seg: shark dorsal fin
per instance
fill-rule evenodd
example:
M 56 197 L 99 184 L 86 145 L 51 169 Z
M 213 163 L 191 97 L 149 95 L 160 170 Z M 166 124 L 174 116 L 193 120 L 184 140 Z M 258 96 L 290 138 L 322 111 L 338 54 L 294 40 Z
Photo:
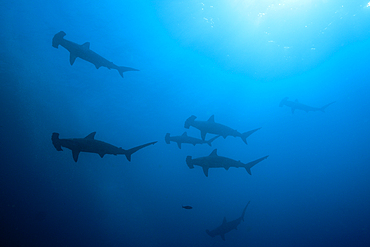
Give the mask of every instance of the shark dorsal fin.
M 208 120 L 208 122 L 215 122 L 214 119 L 214 115 L 212 115 Z
M 183 136 L 187 136 L 187 132 L 185 132 L 181 135 Z
M 82 44 L 82 47 L 88 49 L 90 49 L 90 42 L 84 42 L 86 43 Z
M 224 217 L 222 224 L 223 225 L 227 223 L 226 217 Z
M 217 153 L 217 149 L 214 149 L 210 155 L 208 156 L 218 156 Z
M 89 139 L 94 140 L 94 135 L 95 137 L 96 132 L 93 132 L 91 133 L 84 138 L 85 139 Z

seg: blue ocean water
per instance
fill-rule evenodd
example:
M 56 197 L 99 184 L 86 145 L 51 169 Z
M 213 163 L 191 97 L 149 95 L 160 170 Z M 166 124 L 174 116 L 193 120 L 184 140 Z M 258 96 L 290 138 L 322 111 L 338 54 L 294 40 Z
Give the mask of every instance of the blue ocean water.
M 0 132 L 0 215 L 1 219 L 0 246 L 307 246 L 368 246 L 370 242 L 370 158 L 369 145 L 370 103 L 369 92 L 370 2 L 355 0 L 266 0 L 172 1 L 166 0 L 108 1 L 18 1 L 0 2 L 0 75 L 1 113 Z M 248 146 L 238 137 L 217 138 L 211 146 L 182 144 L 181 150 L 175 143 L 165 144 L 165 134 L 181 135 L 185 130 L 189 136 L 200 138 L 200 131 L 192 127 L 184 129 L 184 121 L 193 114 L 198 120 L 207 121 L 213 114 L 216 121 L 241 132 L 262 128 L 247 138 Z M 96 130 L 96 139 L 127 149 L 153 141 L 159 142 L 133 154 L 130 162 L 122 155 L 106 155 L 101 159 L 98 154 L 80 153 L 78 163 L 74 162 L 71 150 L 57 152 L 51 141 L 52 132 L 59 132 L 61 138 L 82 138 Z M 65 39 L 81 44 L 90 41 L 90 49 L 117 65 L 135 68 L 141 71 L 125 72 L 123 79 L 115 69 L 97 68 L 79 57 L 71 67 L 69 53 L 64 47 L 52 48 L 52 39 L 60 30 L 66 33 Z M 185 161 L 187 156 L 195 158 L 207 156 L 215 149 L 223 156 L 246 163 L 264 156 L 270 156 L 251 169 L 252 177 L 243 168 L 211 169 L 207 178 L 200 167 L 189 169 Z M 225 218 L 230 221 L 238 218 L 249 201 L 243 223 L 225 235 L 225 242 L 219 236 L 211 237 L 205 232 L 219 227 Z M 284 97 L 315 107 L 321 107 L 335 100 L 324 112 L 307 112 L 278 106 Z M 181 205 L 190 205 L 194 209 L 184 210 Z M 215 135 L 208 134 L 206 140 Z

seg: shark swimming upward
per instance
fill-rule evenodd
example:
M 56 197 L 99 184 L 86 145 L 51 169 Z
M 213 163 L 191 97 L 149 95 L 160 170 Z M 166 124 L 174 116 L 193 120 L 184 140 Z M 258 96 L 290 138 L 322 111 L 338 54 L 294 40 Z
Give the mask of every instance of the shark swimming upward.
M 288 97 L 286 97 L 280 102 L 279 106 L 282 107 L 285 105 L 292 108 L 291 109 L 291 110 L 293 114 L 296 109 L 306 111 L 304 112 L 315 111 L 320 111 L 325 112 L 325 109 L 332 104 L 336 102 L 335 101 L 325 105 L 322 107 L 313 107 L 300 103 L 299 103 L 297 99 L 293 102 L 288 100 Z
M 77 57 L 78 57 L 95 65 L 98 70 L 101 67 L 106 67 L 109 69 L 116 69 L 123 78 L 123 72 L 130 71 L 139 71 L 136 69 L 122 66 L 118 66 L 104 58 L 90 49 L 90 42 L 87 42 L 81 45 L 78 44 L 65 39 L 63 37 L 67 34 L 61 30 L 60 32 L 54 35 L 52 42 L 52 46 L 56 48 L 60 45 L 66 49 L 70 52 L 70 63 L 72 66 Z
M 231 128 L 222 124 L 216 123 L 215 123 L 214 119 L 214 115 L 211 116 L 208 120 L 209 121 L 196 121 L 196 116 L 192 115 L 192 116 L 188 118 L 185 122 L 184 127 L 188 129 L 192 126 L 196 128 L 201 131 L 201 136 L 202 140 L 205 140 L 206 134 L 209 133 L 219 135 L 225 138 L 228 136 L 239 137 L 242 139 L 245 144 L 247 144 L 246 138 L 248 137 L 256 131 L 260 129 L 261 128 L 259 128 L 249 131 L 242 133 L 238 132 L 238 131 Z
M 207 230 L 206 229 L 206 233 L 212 237 L 215 237 L 216 235 L 220 235 L 220 236 L 225 242 L 225 234 L 229 232 L 234 229 L 237 230 L 237 226 L 242 222 L 240 221 L 244 221 L 244 216 L 247 208 L 250 202 L 250 200 L 245 207 L 240 217 L 232 221 L 227 222 L 226 217 L 224 217 L 222 224 L 218 227 L 211 231 Z
M 217 149 L 214 149 L 210 155 L 208 156 L 192 159 L 192 156 L 187 156 L 186 161 L 187 164 L 190 169 L 193 169 L 195 165 L 203 168 L 203 171 L 206 177 L 208 177 L 208 172 L 209 168 L 224 168 L 227 170 L 231 167 L 237 167 L 235 168 L 243 167 L 245 168 L 247 172 L 251 175 L 251 170 L 250 170 L 253 166 L 267 158 L 269 156 L 265 156 L 261 158 L 245 164 L 239 161 L 234 160 L 226 157 L 218 156 L 217 151 Z
M 102 159 L 105 154 L 111 154 L 116 155 L 121 154 L 125 155 L 128 161 L 131 161 L 131 155 L 137 151 L 145 147 L 150 145 L 154 145 L 157 141 L 145 144 L 126 150 L 112 145 L 105 142 L 94 139 L 96 132 L 93 132 L 84 138 L 80 138 L 60 139 L 59 137 L 59 133 L 52 133 L 52 142 L 57 151 L 63 151 L 62 147 L 69 148 L 72 152 L 73 158 L 76 163 L 80 152 L 84 152 L 93 153 L 99 154 Z
M 176 142 L 179 148 L 181 149 L 181 144 L 184 143 L 193 144 L 194 146 L 197 144 L 202 144 L 206 143 L 210 146 L 213 141 L 219 137 L 220 136 L 216 136 L 207 141 L 206 140 L 202 140 L 197 138 L 191 137 L 187 135 L 187 132 L 185 132 L 180 136 L 170 136 L 170 133 L 167 133 L 165 137 L 165 142 L 168 144 L 170 144 L 171 140 L 172 142 Z

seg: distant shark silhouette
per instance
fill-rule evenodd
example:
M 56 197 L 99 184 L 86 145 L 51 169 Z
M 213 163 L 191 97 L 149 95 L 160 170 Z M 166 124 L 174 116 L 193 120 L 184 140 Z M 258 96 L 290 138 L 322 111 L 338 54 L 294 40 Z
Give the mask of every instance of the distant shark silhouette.
M 243 141 L 243 142 L 247 144 L 246 138 L 248 137 L 256 131 L 260 129 L 260 128 L 255 129 L 247 132 L 241 133 L 229 127 L 222 124 L 216 123 L 215 123 L 214 119 L 214 115 L 211 116 L 208 120 L 209 121 L 194 121 L 197 117 L 193 115 L 192 116 L 188 118 L 185 122 L 184 127 L 188 129 L 191 125 L 201 131 L 201 136 L 202 140 L 205 140 L 206 134 L 209 133 L 219 135 L 226 139 L 227 136 L 240 137 Z
M 62 46 L 70 52 L 70 63 L 72 66 L 78 56 L 79 57 L 91 63 L 98 69 L 103 66 L 109 69 L 116 69 L 123 78 L 123 72 L 130 71 L 139 71 L 136 69 L 122 66 L 118 66 L 104 58 L 90 49 L 90 42 L 87 42 L 81 45 L 78 44 L 65 39 L 63 37 L 67 34 L 62 31 L 58 32 L 53 38 L 52 42 L 52 46 L 56 48 L 60 45 Z
M 247 172 L 251 175 L 251 171 L 250 169 L 255 165 L 268 157 L 269 156 L 265 156 L 261 158 L 251 162 L 245 164 L 239 161 L 234 160 L 226 157 L 218 156 L 217 151 L 217 149 L 214 149 L 210 155 L 208 156 L 192 159 L 192 156 L 187 156 L 186 161 L 187 164 L 190 169 L 193 169 L 195 165 L 199 166 L 203 168 L 203 171 L 206 177 L 208 177 L 208 172 L 209 168 L 224 168 L 227 170 L 231 167 L 237 167 L 235 168 L 243 167 L 245 168 Z
M 286 97 L 280 102 L 279 106 L 282 107 L 285 105 L 292 108 L 291 109 L 291 110 L 293 114 L 296 109 L 306 111 L 304 112 L 315 111 L 320 111 L 325 112 L 325 109 L 332 104 L 336 102 L 335 101 L 325 105 L 324 106 L 320 108 L 316 107 L 312 107 L 301 103 L 299 103 L 297 99 L 293 102 L 288 100 L 288 97 Z
M 97 153 L 103 158 L 105 154 L 114 154 L 112 155 L 124 154 L 129 162 L 131 159 L 131 155 L 137 151 L 145 147 L 156 143 L 157 141 L 145 144 L 126 150 L 112 145 L 105 142 L 94 139 L 96 132 L 93 132 L 84 138 L 59 139 L 59 133 L 52 133 L 52 142 L 57 151 L 63 151 L 61 147 L 64 147 L 72 150 L 72 153 L 74 161 L 77 162 L 78 158 L 80 152 Z
M 244 221 L 244 216 L 247 208 L 250 202 L 250 200 L 245 207 L 242 213 L 241 217 L 238 218 L 232 221 L 227 222 L 226 217 L 224 217 L 222 224 L 218 227 L 211 231 L 207 230 L 206 229 L 206 233 L 212 237 L 215 237 L 216 235 L 220 235 L 223 240 L 225 241 L 225 234 L 229 232 L 234 229 L 237 230 L 237 226 L 242 222 L 240 221 Z
M 192 137 L 187 136 L 187 132 L 185 132 L 180 136 L 170 136 L 170 133 L 167 133 L 165 137 L 165 142 L 170 145 L 170 141 L 175 142 L 176 142 L 179 148 L 181 149 L 181 144 L 183 143 L 187 143 L 192 144 L 195 146 L 197 144 L 202 144 L 206 143 L 210 146 L 213 141 L 219 137 L 220 136 L 216 136 L 207 141 Z

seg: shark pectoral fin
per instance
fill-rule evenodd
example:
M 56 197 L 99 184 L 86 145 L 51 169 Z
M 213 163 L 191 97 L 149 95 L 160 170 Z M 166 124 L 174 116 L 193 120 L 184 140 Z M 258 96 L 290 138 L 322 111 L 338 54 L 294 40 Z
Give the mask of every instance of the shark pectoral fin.
M 220 234 L 221 237 L 224 242 L 225 240 L 225 235 L 224 234 Z
M 180 150 L 181 148 L 181 142 L 177 142 L 177 144 L 179 148 Z
M 203 167 L 203 171 L 206 177 L 208 177 L 208 167 Z
M 99 155 L 102 159 L 104 157 L 105 153 L 99 153 Z
M 74 53 L 70 52 L 70 64 L 73 65 L 77 57 Z
M 226 169 L 224 170 L 227 170 L 231 167 L 228 166 L 223 167 Z
M 80 151 L 75 149 L 73 149 L 72 152 L 73 158 L 75 162 L 77 162 Z
M 295 108 L 293 107 L 291 108 L 292 114 L 294 114 Z
M 207 132 L 203 131 L 201 131 L 201 137 L 204 142 Z

